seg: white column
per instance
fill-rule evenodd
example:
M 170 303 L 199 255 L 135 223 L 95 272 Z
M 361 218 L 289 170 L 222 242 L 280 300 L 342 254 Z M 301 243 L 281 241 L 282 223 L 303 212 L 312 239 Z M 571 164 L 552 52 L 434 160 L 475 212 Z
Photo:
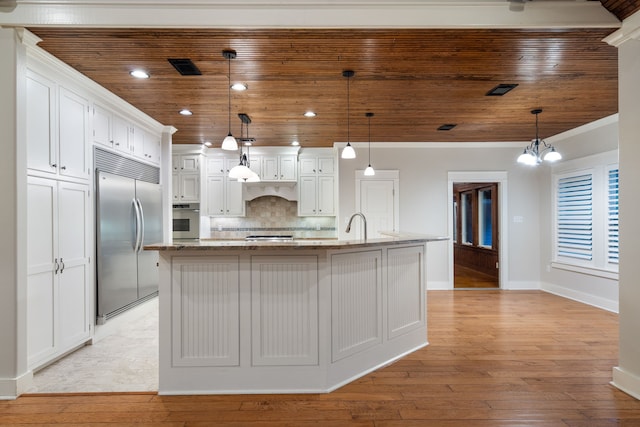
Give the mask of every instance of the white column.
M 640 275 L 640 239 L 640 223 L 637 219 L 637 214 L 640 209 L 640 169 L 637 164 L 640 157 L 640 83 L 640 73 L 640 14 L 637 13 L 625 21 L 622 29 L 608 39 L 609 43 L 618 46 L 619 64 L 619 155 L 620 181 L 620 254 L 619 277 L 619 311 L 620 315 L 619 338 L 619 365 L 613 369 L 613 385 L 633 396 L 640 399 L 640 314 L 638 310 L 640 306 L 640 286 L 638 282 Z
M 0 50 L 2 57 L 0 64 L 0 120 L 2 156 L 0 156 L 0 192 L 2 199 L 0 206 L 0 243 L 0 270 L 2 274 L 0 281 L 0 358 L 0 398 L 12 398 L 22 393 L 32 377 L 27 367 L 26 338 L 26 231 L 25 223 L 26 211 L 26 164 L 24 112 L 25 70 L 25 50 L 19 40 L 20 32 L 12 29 L 0 29 Z

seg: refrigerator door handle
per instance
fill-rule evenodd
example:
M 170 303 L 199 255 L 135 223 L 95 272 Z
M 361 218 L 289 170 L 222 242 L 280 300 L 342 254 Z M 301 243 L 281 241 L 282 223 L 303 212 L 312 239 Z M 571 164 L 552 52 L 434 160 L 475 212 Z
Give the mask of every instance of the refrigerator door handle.
M 140 213 L 138 203 L 136 198 L 132 199 L 132 204 L 134 208 L 135 214 L 135 220 L 134 227 L 135 231 L 134 238 L 133 250 L 137 253 L 138 251 L 140 236 Z
M 144 243 L 145 223 L 144 216 L 144 212 L 142 204 L 139 199 L 135 199 L 138 205 L 139 216 L 140 220 L 139 222 L 140 226 L 139 239 L 138 245 L 137 252 L 141 251 Z

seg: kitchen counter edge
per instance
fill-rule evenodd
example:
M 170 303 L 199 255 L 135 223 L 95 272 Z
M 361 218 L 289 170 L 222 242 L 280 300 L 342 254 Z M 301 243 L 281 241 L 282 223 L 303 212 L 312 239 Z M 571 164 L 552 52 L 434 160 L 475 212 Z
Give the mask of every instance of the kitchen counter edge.
M 197 250 L 201 251 L 225 249 L 251 250 L 268 249 L 339 249 L 363 247 L 371 247 L 387 245 L 395 245 L 415 243 L 421 243 L 437 241 L 448 240 L 448 237 L 408 233 L 404 234 L 397 233 L 393 233 L 392 237 L 369 239 L 365 241 L 361 239 L 348 240 L 328 239 L 322 239 L 314 240 L 304 239 L 289 241 L 256 241 L 234 240 L 214 240 L 202 239 L 198 241 L 165 243 L 160 243 L 145 245 L 144 250 L 170 251 L 191 250 Z

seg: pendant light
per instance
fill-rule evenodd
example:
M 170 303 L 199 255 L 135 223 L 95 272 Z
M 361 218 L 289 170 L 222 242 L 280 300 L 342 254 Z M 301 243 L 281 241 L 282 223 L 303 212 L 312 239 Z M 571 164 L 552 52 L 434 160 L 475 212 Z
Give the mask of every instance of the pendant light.
M 240 159 L 239 164 L 233 167 L 229 172 L 229 178 L 234 179 L 238 179 L 238 181 L 244 181 L 253 176 L 254 172 L 249 169 L 248 164 L 248 160 L 247 155 L 243 153 L 241 147 L 240 152 Z M 243 138 L 243 125 L 241 122 L 241 141 Z
M 371 165 L 371 119 L 374 115 L 374 113 L 372 112 L 368 112 L 364 114 L 368 119 L 368 134 L 369 132 L 368 140 L 369 162 L 368 167 L 365 169 L 364 174 L 366 176 L 374 176 L 375 172 Z
M 228 135 L 223 139 L 221 149 L 226 150 L 234 151 L 238 149 L 237 140 L 232 136 L 231 129 L 231 88 L 230 67 L 231 59 L 236 58 L 236 51 L 234 50 L 226 49 L 222 51 L 222 56 L 228 60 L 228 118 Z
M 350 143 L 349 127 L 350 103 L 349 96 L 350 92 L 349 90 L 350 82 L 350 78 L 354 76 L 355 72 L 351 70 L 346 70 L 342 72 L 342 76 L 347 78 L 347 144 L 344 148 L 341 155 L 342 159 L 352 159 L 356 158 L 356 154 L 353 148 Z
M 561 154 L 557 152 L 553 146 L 540 139 L 538 135 L 538 116 L 542 111 L 542 109 L 535 109 L 530 112 L 536 116 L 535 125 L 535 139 L 526 147 L 521 155 L 517 159 L 518 163 L 531 166 L 536 166 L 542 163 L 542 161 L 553 162 L 560 160 L 562 158 Z M 542 150 L 540 145 L 542 142 Z

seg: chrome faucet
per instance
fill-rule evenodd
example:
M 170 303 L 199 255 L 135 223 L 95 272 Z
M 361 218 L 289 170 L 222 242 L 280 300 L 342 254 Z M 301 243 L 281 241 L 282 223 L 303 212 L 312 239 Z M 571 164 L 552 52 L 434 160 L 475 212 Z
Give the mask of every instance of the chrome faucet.
M 350 218 L 346 229 L 346 233 L 349 233 L 351 228 L 352 222 L 354 218 L 354 217 L 359 216 L 361 217 L 363 221 L 364 231 L 364 240 L 366 243 L 367 239 L 367 223 L 366 218 L 363 213 L 359 212 L 353 214 Z

